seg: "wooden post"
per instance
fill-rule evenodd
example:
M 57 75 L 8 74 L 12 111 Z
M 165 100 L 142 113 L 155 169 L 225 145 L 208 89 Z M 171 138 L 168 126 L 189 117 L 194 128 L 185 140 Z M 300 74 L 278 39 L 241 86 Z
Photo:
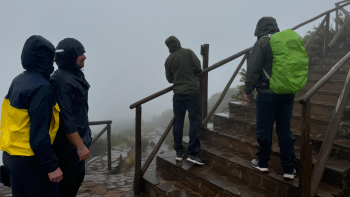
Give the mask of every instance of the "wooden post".
M 324 55 L 328 55 L 329 51 L 328 42 L 329 44 L 329 34 L 330 18 L 330 14 L 328 13 L 326 17 L 327 18 L 326 21 L 325 27 L 324 42 L 324 51 L 323 49 Z
M 201 76 L 201 85 L 202 91 L 201 89 L 202 97 L 202 102 L 201 106 L 202 114 L 202 119 L 203 121 L 206 117 L 208 113 L 208 73 L 206 73 Z M 203 70 L 207 68 L 208 68 L 209 60 L 209 44 L 203 44 L 205 45 L 201 45 L 201 54 L 203 57 L 203 61 L 202 66 Z M 207 126 L 208 125 L 203 125 L 203 128 L 206 128 Z
M 141 164 L 141 120 L 142 110 L 141 106 L 137 106 L 136 109 L 135 128 L 135 168 L 134 187 L 134 194 L 137 195 L 141 194 L 141 181 L 142 177 Z
M 111 170 L 111 124 L 107 124 L 108 127 L 107 132 L 108 148 L 108 170 Z
M 337 8 L 336 12 L 336 18 L 335 23 L 335 27 L 336 33 L 338 30 L 338 26 L 339 26 L 338 22 L 339 18 L 339 11 Z M 337 5 L 335 6 L 337 7 Z
M 310 197 L 311 180 L 312 160 L 311 146 L 309 142 L 310 130 L 310 120 L 311 104 L 309 100 L 304 104 L 302 104 L 302 112 L 301 137 L 300 163 L 299 166 L 300 171 L 299 184 L 299 189 L 298 196 L 301 197 Z

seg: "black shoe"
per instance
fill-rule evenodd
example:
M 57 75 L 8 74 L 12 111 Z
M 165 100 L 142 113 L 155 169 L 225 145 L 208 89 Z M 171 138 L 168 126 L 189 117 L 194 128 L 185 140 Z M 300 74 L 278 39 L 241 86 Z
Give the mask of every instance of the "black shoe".
M 291 174 L 284 173 L 283 177 L 286 179 L 288 179 L 293 180 L 296 175 L 296 171 L 297 170 L 293 169 L 293 173 Z
M 197 156 L 193 156 L 189 155 L 187 159 L 187 162 L 189 162 L 199 165 L 204 165 L 205 163 L 205 161 L 201 160 L 197 154 Z
M 258 161 L 257 159 L 253 159 L 251 162 L 252 167 L 253 167 L 258 170 L 262 172 L 269 172 L 269 169 L 268 168 L 264 168 L 260 167 L 259 168 Z
M 183 155 L 184 157 L 183 151 L 179 151 L 177 152 L 176 153 L 176 159 L 175 157 L 176 161 L 182 161 L 183 159 Z

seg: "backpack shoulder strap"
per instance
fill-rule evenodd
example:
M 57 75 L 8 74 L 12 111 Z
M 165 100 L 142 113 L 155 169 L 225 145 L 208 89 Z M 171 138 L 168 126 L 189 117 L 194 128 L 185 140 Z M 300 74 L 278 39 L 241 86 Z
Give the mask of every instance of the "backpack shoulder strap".
M 264 68 L 262 68 L 263 71 L 266 77 L 270 80 L 270 78 L 268 74 Z

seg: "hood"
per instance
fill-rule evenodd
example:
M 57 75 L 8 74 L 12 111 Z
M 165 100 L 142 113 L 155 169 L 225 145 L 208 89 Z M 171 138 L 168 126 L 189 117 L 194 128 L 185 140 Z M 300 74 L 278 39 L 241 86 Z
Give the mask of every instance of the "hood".
M 266 35 L 267 34 L 272 34 L 280 31 L 277 24 L 276 19 L 272 17 L 262 17 L 258 22 L 256 26 L 256 29 L 254 35 L 259 38 L 258 39 L 262 36 Z
M 180 41 L 174 36 L 171 36 L 165 40 L 165 43 L 168 48 L 169 48 L 169 52 L 172 53 L 177 51 L 182 48 L 181 45 Z
M 56 58 L 55 62 L 59 68 L 65 68 L 73 70 L 80 70 L 80 68 L 76 65 L 76 61 L 79 56 L 84 54 L 85 52 L 84 46 L 77 40 L 73 38 L 65 38 L 65 39 L 59 42 L 56 48 Z
M 54 59 L 55 51 L 54 45 L 49 41 L 41 36 L 35 35 L 33 35 L 27 39 L 24 45 L 21 56 L 21 60 L 23 68 L 29 71 L 36 71 L 42 74 L 45 78 L 49 78 L 51 73 L 54 71 L 53 63 Z

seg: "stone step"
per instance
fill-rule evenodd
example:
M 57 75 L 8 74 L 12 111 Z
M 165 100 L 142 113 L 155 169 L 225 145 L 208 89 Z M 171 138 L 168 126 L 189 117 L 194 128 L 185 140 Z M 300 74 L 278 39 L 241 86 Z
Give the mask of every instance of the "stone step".
M 337 91 L 341 92 L 343 88 L 345 80 L 330 80 L 326 82 L 319 90 L 330 90 Z M 308 78 L 308 80 L 306 84 L 303 89 L 310 89 L 320 80 L 314 79 L 312 79 Z
M 234 150 L 221 146 L 205 140 L 201 140 L 202 143 L 201 148 L 200 157 L 206 161 L 208 166 L 213 169 L 222 173 L 227 176 L 236 178 L 241 181 L 245 181 L 260 188 L 260 189 L 264 189 L 274 193 L 275 194 L 280 197 L 289 196 L 297 196 L 298 186 L 298 177 L 291 181 L 284 180 L 281 174 L 281 170 L 276 167 L 272 168 L 270 165 L 270 173 L 262 173 L 252 167 L 250 163 L 251 158 L 245 158 Z M 341 196 L 342 190 L 335 188 L 322 184 L 319 188 L 319 190 L 316 196 Z M 188 139 L 184 139 L 184 144 L 186 148 L 188 144 Z
M 325 134 L 327 131 L 330 119 L 332 114 L 331 113 L 333 109 L 332 105 L 328 104 L 321 104 L 321 102 L 314 102 L 311 107 L 312 112 L 310 125 L 312 130 L 317 132 L 317 134 Z M 246 102 L 239 101 L 237 102 L 230 102 L 229 105 L 230 114 L 235 116 L 236 115 L 245 117 L 250 118 L 256 118 L 256 105 L 246 104 Z M 344 113 L 343 118 L 341 122 L 338 131 L 337 136 L 343 138 L 350 139 L 350 120 L 345 119 L 350 117 L 350 111 L 348 108 Z M 301 115 L 300 117 L 301 109 L 301 104 L 296 103 L 293 109 L 293 113 L 291 123 L 291 127 L 299 129 L 301 126 Z
M 198 197 L 211 197 L 206 194 L 199 189 L 181 180 L 180 177 L 178 178 L 170 174 L 159 168 L 154 166 L 153 168 L 149 168 L 144 175 L 143 178 L 142 192 L 148 196 L 153 197 L 157 196 L 159 197 L 163 196 L 174 197 L 185 197 L 189 196 Z M 186 176 L 184 173 L 184 179 Z
M 241 133 L 245 133 L 248 135 L 255 136 L 256 130 L 256 123 L 255 119 L 239 116 L 231 116 L 226 113 L 218 113 L 214 115 L 213 120 L 213 124 L 214 128 L 231 129 Z M 330 157 L 333 158 L 350 161 L 350 140 L 342 138 L 336 138 L 334 142 L 332 151 Z M 314 130 L 310 130 L 310 141 L 312 144 L 312 151 L 319 152 L 323 142 L 325 135 Z M 300 147 L 301 143 L 300 129 L 291 128 L 295 141 L 295 145 Z M 275 132 L 272 133 L 276 136 Z
M 327 102 L 332 103 L 335 105 L 338 101 L 340 95 L 340 91 L 328 90 L 319 90 L 309 99 L 312 101 L 314 101 L 319 102 L 317 101 L 323 102 Z M 300 99 L 306 92 L 307 94 L 308 89 L 302 89 L 295 95 L 295 99 Z M 350 96 L 347 102 L 347 105 L 350 105 Z
M 332 64 L 334 65 L 343 58 L 346 54 L 347 53 L 339 53 L 341 54 L 337 53 L 339 54 L 330 54 L 325 57 L 321 58 L 314 58 L 310 60 L 309 61 L 309 66 L 311 67 L 315 65 Z
M 337 61 L 331 62 L 326 62 L 319 60 L 318 61 L 314 60 L 313 61 L 309 63 L 309 72 L 311 73 L 317 71 L 321 71 L 326 72 L 330 71 L 333 66 L 337 63 Z M 350 61 L 347 61 L 339 70 L 345 71 L 349 71 L 350 65 Z
M 328 71 L 324 71 L 314 70 L 315 71 L 310 70 L 310 72 L 308 74 L 308 79 L 320 80 L 321 79 L 328 73 Z M 336 72 L 330 79 L 331 80 L 344 80 L 344 82 L 348 73 L 348 71 L 347 71 L 340 70 Z
M 267 189 L 258 187 L 248 181 L 239 178 L 239 177 L 231 175 L 227 170 L 225 171 L 219 169 L 213 166 L 208 165 L 200 166 L 189 163 L 184 160 L 181 162 L 175 162 L 175 151 L 171 151 L 157 156 L 157 167 L 163 170 L 181 180 L 185 182 L 186 184 L 196 188 L 206 195 L 211 196 L 229 197 L 244 196 L 269 197 L 278 197 L 277 192 L 271 192 Z M 278 190 L 284 197 L 287 192 L 293 192 L 295 191 L 290 191 L 286 188 L 282 188 Z M 265 188 L 269 188 L 268 182 Z
M 234 130 L 230 129 L 210 128 L 212 129 L 203 129 L 202 132 L 201 139 L 212 142 L 215 144 L 228 148 L 232 149 L 240 154 L 245 158 L 256 158 L 255 154 L 259 146 L 256 140 L 256 136 L 251 134 L 238 132 Z M 328 184 L 333 187 L 342 188 L 347 185 L 349 181 L 345 177 L 350 176 L 350 162 L 345 160 L 341 160 L 336 158 L 330 158 L 327 164 L 322 181 Z M 275 166 L 280 166 L 280 151 L 278 143 L 277 137 L 275 136 L 272 143 L 272 150 L 271 159 L 269 163 Z M 300 154 L 300 147 L 296 145 L 295 148 L 296 158 L 297 156 L 299 162 Z M 314 151 L 313 154 L 313 164 L 315 164 L 317 159 L 318 153 Z

